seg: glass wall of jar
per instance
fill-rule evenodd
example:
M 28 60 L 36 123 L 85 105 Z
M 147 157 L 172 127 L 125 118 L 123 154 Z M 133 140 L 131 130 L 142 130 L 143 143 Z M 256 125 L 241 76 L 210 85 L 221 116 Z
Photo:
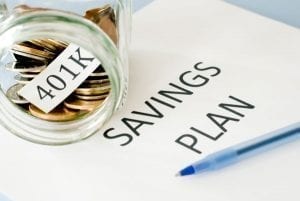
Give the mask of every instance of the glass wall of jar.
M 128 77 L 128 47 L 130 38 L 131 20 L 131 0 L 4 0 L 0 0 L 0 83 L 1 87 L 0 94 L 0 123 L 7 129 L 18 136 L 30 141 L 43 144 L 58 145 L 76 142 L 84 139 L 97 132 L 123 103 L 127 93 Z

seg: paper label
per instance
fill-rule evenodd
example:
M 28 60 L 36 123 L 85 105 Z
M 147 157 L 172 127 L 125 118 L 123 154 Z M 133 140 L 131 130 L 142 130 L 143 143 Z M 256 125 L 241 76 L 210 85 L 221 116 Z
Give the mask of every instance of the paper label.
M 74 44 L 70 44 L 47 68 L 34 79 L 20 90 L 19 93 L 22 96 L 37 107 L 46 113 L 48 113 L 61 103 L 77 88 L 81 85 L 84 80 L 86 80 L 89 75 L 96 70 L 96 68 L 100 65 L 100 61 L 97 59 L 90 53 L 84 49 Z

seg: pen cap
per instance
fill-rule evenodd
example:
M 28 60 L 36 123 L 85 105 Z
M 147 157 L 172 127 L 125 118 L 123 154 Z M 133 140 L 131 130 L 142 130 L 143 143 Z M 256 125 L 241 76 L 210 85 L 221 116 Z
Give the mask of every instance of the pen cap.
M 27 140 L 38 143 L 53 145 L 67 144 L 82 140 L 97 132 L 123 104 L 127 93 L 128 77 L 128 49 L 130 41 L 131 27 L 131 0 L 43 0 L 0 0 L 0 61 L 0 123 L 12 133 Z

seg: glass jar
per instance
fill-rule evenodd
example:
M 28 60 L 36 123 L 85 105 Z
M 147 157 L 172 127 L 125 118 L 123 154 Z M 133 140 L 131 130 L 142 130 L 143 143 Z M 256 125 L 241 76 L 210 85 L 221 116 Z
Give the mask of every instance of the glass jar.
M 0 0 L 0 82 L 1 86 L 0 95 L 0 122 L 7 129 L 21 138 L 37 143 L 52 145 L 61 145 L 80 141 L 96 133 L 122 105 L 127 94 L 128 76 L 128 47 L 130 39 L 131 21 L 131 0 L 6 0 Z

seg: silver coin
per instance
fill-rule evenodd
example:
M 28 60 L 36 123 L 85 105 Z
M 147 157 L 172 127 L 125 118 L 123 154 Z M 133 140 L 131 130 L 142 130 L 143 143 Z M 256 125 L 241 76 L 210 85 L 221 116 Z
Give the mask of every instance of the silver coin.
M 25 86 L 21 84 L 16 84 L 9 88 L 7 92 L 6 91 L 6 95 L 13 103 L 22 105 L 24 104 L 28 104 L 29 102 L 25 99 L 22 97 L 18 95 L 18 92 Z
M 108 76 L 106 72 L 94 72 L 89 75 L 91 77 L 97 77 Z
M 34 73 L 28 72 L 26 73 L 19 73 L 20 76 L 24 78 L 32 78 L 32 79 L 36 77 L 36 76 L 40 74 L 38 73 Z
M 23 77 L 19 74 L 14 77 L 14 78 L 16 82 L 20 84 L 25 84 L 23 85 L 30 83 L 31 80 L 32 82 L 32 78 L 25 78 Z

